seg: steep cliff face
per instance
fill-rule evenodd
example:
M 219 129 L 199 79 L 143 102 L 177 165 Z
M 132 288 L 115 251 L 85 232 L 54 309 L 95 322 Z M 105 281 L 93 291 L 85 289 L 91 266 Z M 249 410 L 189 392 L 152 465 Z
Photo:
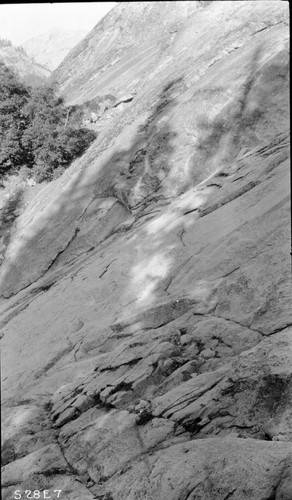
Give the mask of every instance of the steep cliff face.
M 291 295 L 289 249 L 288 23 L 287 3 L 272 2 L 161 2 L 118 4 L 68 56 L 55 74 L 69 103 L 89 103 L 96 108 L 98 137 L 90 149 L 59 178 L 38 192 L 15 223 L 1 268 L 4 419 L 4 499 L 17 489 L 61 489 L 65 499 L 211 499 L 291 500 L 292 396 Z

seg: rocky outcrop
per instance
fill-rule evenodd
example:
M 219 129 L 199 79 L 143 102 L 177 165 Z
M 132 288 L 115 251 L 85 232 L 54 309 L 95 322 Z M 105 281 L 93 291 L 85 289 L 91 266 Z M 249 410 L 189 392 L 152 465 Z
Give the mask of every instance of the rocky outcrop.
M 56 72 L 69 99 L 87 101 L 117 88 L 115 104 L 98 118 L 99 136 L 89 150 L 58 179 L 40 190 L 16 221 L 1 269 L 2 316 L 4 449 L 3 454 L 4 499 L 17 489 L 62 489 L 62 498 L 210 500 L 291 500 L 292 381 L 289 180 L 287 9 L 283 2 L 163 2 L 166 14 L 158 3 L 120 4 L 103 20 Z M 144 37 L 160 44 L 141 72 L 142 49 L 137 42 L 136 57 L 113 76 L 110 55 L 117 46 L 125 60 L 133 49 L 132 40 L 141 38 L 149 19 L 156 20 Z M 90 66 L 101 86 L 90 85 Z M 105 66 L 94 66 L 105 56 Z M 145 24 L 136 25 L 143 13 Z M 115 40 L 111 30 L 120 28 Z

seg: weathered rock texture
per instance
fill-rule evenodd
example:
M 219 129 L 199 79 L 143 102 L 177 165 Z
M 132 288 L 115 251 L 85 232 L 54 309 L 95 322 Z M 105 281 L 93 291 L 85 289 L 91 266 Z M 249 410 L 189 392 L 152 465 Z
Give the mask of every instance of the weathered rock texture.
M 144 500 L 292 500 L 292 327 L 290 270 L 288 90 L 288 50 L 287 3 L 271 2 L 165 2 L 119 4 L 68 57 L 55 74 L 69 102 L 76 104 L 113 94 L 115 104 L 105 106 L 96 123 L 100 135 L 90 149 L 60 179 L 42 188 L 16 221 L 1 269 L 3 366 L 4 466 L 4 498 L 10 498 L 14 489 L 63 489 L 62 499 Z

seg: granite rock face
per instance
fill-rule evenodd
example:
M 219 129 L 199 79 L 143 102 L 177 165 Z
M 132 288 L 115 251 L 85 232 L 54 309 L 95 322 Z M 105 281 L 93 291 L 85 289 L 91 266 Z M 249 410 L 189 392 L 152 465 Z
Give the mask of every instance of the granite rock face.
M 283 2 L 179 2 L 119 3 L 71 53 L 54 74 L 70 103 L 106 100 L 94 126 L 100 133 L 92 147 L 57 180 L 42 188 L 16 220 L 1 268 L 3 377 L 3 497 L 9 499 L 15 489 L 62 490 L 62 499 L 224 500 L 292 500 L 292 339 L 289 184 L 288 46 L 287 5 Z

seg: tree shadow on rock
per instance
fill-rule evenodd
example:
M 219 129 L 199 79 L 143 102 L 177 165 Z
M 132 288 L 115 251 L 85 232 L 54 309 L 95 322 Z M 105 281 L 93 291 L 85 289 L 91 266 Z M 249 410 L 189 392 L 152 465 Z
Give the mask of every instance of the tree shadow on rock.
M 3 207 L 1 208 L 0 213 L 0 263 L 4 260 L 6 248 L 8 247 L 11 237 L 11 233 L 15 220 L 19 216 L 23 200 L 23 195 L 24 191 L 23 187 L 18 187 L 7 199 Z
M 179 78 L 166 85 L 159 96 L 158 101 L 153 111 L 143 125 L 140 126 L 130 148 L 126 150 L 119 151 L 113 155 L 100 176 L 95 191 L 95 195 L 99 196 L 103 195 L 114 196 L 134 214 L 139 213 L 151 202 L 163 198 L 163 181 L 167 176 L 170 170 L 170 158 L 174 148 L 171 140 L 177 135 L 171 128 L 167 119 L 167 114 L 175 105 L 175 99 L 172 95 L 173 89 L 183 80 Z
M 131 214 L 138 215 L 152 201 L 163 198 L 163 182 L 170 169 L 169 158 L 173 150 L 172 139 L 174 135 L 167 118 L 167 113 L 176 104 L 171 92 L 182 79 L 177 79 L 167 85 L 158 97 L 158 101 L 145 123 L 141 126 L 131 142 L 129 149 L 117 149 L 109 156 L 106 151 L 110 146 L 110 138 L 107 147 L 102 148 L 100 143 L 90 148 L 57 182 L 60 194 L 56 196 L 53 183 L 47 186 L 43 192 L 42 206 L 49 205 L 43 213 L 35 215 L 36 222 L 25 229 L 27 235 L 17 242 L 15 247 L 2 270 L 2 294 L 8 297 L 27 287 L 46 273 L 56 259 L 77 237 L 88 209 L 94 200 L 112 197 L 124 205 Z M 87 176 L 87 167 L 96 163 L 96 170 L 92 176 Z M 102 157 L 104 150 L 106 154 Z
M 204 117 L 199 118 L 198 123 L 198 128 L 203 132 L 201 138 L 198 143 L 196 152 L 194 155 L 193 161 L 196 168 L 196 181 L 199 182 L 214 170 L 220 167 L 219 163 L 223 164 L 231 161 L 235 159 L 243 146 L 255 145 L 256 139 L 255 128 L 263 113 L 260 102 L 252 102 L 251 95 L 257 81 L 259 74 L 258 70 L 262 47 L 258 46 L 254 52 L 250 64 L 248 75 L 241 88 L 239 96 L 224 108 L 215 119 L 210 120 Z M 216 166 L 212 165 L 215 159 Z

